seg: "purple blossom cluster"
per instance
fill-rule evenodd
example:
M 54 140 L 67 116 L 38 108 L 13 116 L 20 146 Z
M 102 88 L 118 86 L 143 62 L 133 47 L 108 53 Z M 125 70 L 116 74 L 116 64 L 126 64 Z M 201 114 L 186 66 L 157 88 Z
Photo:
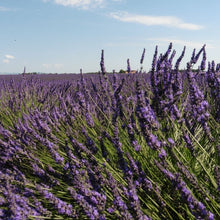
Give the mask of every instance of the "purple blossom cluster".
M 157 47 L 156 47 L 153 61 L 152 65 L 151 76 L 151 85 L 153 93 L 153 99 L 152 97 L 153 104 L 153 108 L 157 115 L 161 117 L 165 117 L 168 115 L 173 120 L 180 120 L 181 116 L 177 103 L 183 93 L 182 89 L 183 89 L 182 81 L 183 81 L 181 74 L 179 70 L 179 65 L 185 53 L 185 46 L 181 55 L 177 60 L 174 69 L 172 69 L 172 65 L 173 59 L 176 54 L 175 49 L 171 54 L 172 48 L 172 44 L 170 44 L 165 54 L 163 55 L 161 54 L 157 59 Z
M 181 194 L 181 196 L 189 208 L 191 212 L 196 218 L 197 219 L 205 219 L 214 220 L 214 214 L 207 210 L 205 206 L 202 202 L 197 201 L 194 197 L 191 191 L 187 188 L 186 184 L 182 179 L 179 174 L 179 173 L 174 174 L 167 170 L 168 169 L 163 168 L 163 166 L 156 161 L 155 162 L 156 165 L 164 174 L 172 183 L 174 188 L 180 192 Z
M 213 105 L 215 106 L 216 110 L 215 117 L 218 122 L 220 119 L 220 85 L 219 68 L 219 64 L 215 66 L 215 62 L 213 61 L 210 63 L 209 61 L 209 63 L 207 72 L 206 70 L 205 79 L 209 87 L 210 91 L 211 98 L 212 98 L 214 102 Z
M 191 113 L 194 120 L 201 124 L 206 134 L 206 135 L 211 136 L 210 131 L 210 129 L 208 125 L 208 120 L 210 115 L 208 111 L 209 106 L 207 101 L 204 99 L 204 95 L 203 94 L 200 90 L 196 84 L 196 83 L 195 79 L 191 70 L 191 63 L 188 63 L 187 66 L 187 75 L 189 83 L 189 93 L 190 97 Z

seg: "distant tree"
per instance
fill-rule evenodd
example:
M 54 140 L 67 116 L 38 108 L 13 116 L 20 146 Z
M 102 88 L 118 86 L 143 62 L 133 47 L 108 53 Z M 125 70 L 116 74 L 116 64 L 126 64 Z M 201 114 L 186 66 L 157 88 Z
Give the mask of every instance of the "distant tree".
M 122 69 L 120 69 L 119 73 L 125 73 L 126 71 Z

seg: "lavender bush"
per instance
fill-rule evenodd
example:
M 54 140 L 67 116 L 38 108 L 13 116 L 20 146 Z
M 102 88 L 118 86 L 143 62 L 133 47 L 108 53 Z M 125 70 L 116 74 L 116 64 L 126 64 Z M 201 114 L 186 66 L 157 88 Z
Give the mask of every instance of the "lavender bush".
M 102 71 L 98 74 L 88 74 L 70 75 L 32 75 L 0 76 L 0 219 L 95 219 L 99 220 L 116 219 L 128 220 L 169 219 L 204 219 L 209 220 L 220 219 L 220 123 L 220 84 L 219 65 L 209 61 L 207 71 L 205 44 L 197 54 L 195 50 L 184 71 L 178 68 L 185 53 L 185 47 L 174 65 L 173 62 L 176 52 L 170 44 L 166 53 L 158 55 L 157 46 L 153 57 L 152 70 L 148 73 L 143 71 L 143 62 L 146 57 L 144 48 L 140 61 L 141 67 L 135 74 L 131 74 L 129 58 L 127 62 L 127 74 L 107 74 L 104 63 L 104 51 L 102 51 L 100 66 Z M 194 70 L 195 64 L 199 65 L 198 70 Z M 197 64 L 201 56 L 201 64 Z

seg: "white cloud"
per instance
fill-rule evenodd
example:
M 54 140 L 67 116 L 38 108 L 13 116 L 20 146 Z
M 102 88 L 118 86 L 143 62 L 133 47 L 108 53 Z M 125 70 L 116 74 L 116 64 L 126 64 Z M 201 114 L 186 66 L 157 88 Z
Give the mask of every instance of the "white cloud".
M 3 61 L 2 62 L 7 64 L 11 61 L 8 59 L 3 59 Z
M 171 43 L 175 44 L 188 47 L 193 48 L 199 49 L 206 43 L 204 42 L 200 42 L 196 41 L 196 42 L 191 41 L 187 41 L 178 39 L 166 38 L 150 38 L 146 40 L 148 40 L 155 41 L 157 45 L 158 41 L 159 43 L 164 42 L 168 43 L 173 42 Z M 206 44 L 206 48 L 213 48 L 215 47 L 211 44 Z
M 130 14 L 126 12 L 119 12 L 115 13 L 111 13 L 110 16 L 115 19 L 125 22 L 138 23 L 148 26 L 153 26 L 158 25 L 163 26 L 172 27 L 189 30 L 199 30 L 203 28 L 203 26 L 190 23 L 186 23 L 180 19 L 176 17 L 172 16 L 156 16 L 140 15 Z
M 110 2 L 114 2 L 118 3 L 126 1 L 127 0 L 41 0 L 46 3 L 47 2 L 52 2 L 59 5 L 73 7 L 83 9 L 101 8 L 106 7 L 106 3 L 107 4 Z
M 0 11 L 10 11 L 11 9 L 4 7 L 0 6 Z
M 83 9 L 87 9 L 91 8 L 102 7 L 102 6 L 104 2 L 104 0 L 51 0 L 53 2 L 56 4 L 66 6 L 75 7 Z M 49 2 L 50 0 L 42 0 L 45 2 Z
M 5 55 L 5 58 L 11 60 L 9 59 L 14 59 L 15 57 L 11 55 Z
M 13 8 L 9 8 L 1 6 L 0 7 L 0 12 L 7 12 L 11 11 L 10 12 L 16 11 L 19 9 Z
M 3 60 L 1 61 L 4 63 L 9 64 L 11 60 L 15 59 L 15 57 L 11 55 L 5 55 Z

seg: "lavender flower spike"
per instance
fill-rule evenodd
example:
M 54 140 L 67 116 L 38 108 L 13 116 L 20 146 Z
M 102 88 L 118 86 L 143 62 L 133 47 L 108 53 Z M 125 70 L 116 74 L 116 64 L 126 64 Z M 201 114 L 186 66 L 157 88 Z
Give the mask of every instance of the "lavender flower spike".
M 131 71 L 130 66 L 130 62 L 128 58 L 127 61 L 127 72 L 130 73 Z
M 140 64 L 143 64 L 145 53 L 145 48 L 144 48 L 140 62 Z
M 101 63 L 100 61 L 101 71 L 104 76 L 106 73 L 105 67 L 104 64 L 104 50 L 102 50 L 101 57 Z

